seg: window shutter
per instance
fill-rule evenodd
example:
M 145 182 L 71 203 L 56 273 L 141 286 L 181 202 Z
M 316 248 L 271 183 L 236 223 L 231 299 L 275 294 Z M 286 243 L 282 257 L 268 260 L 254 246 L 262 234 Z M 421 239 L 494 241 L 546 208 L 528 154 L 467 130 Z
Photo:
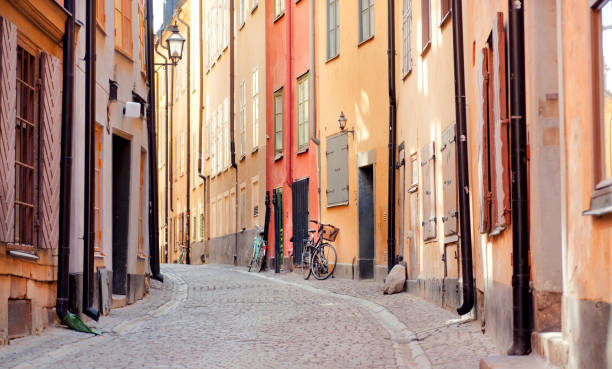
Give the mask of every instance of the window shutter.
M 17 54 L 17 27 L 5 18 L 0 17 L 0 242 L 14 242 L 14 212 L 15 190 L 15 156 L 16 82 Z
M 326 157 L 327 161 L 327 187 L 326 191 L 327 197 L 327 207 L 329 207 L 348 204 L 349 200 L 348 167 L 348 133 L 342 133 L 328 138 L 327 141 Z
M 456 163 L 456 124 L 453 124 L 442 133 L 442 144 L 441 148 L 443 176 L 443 188 L 444 214 L 442 220 L 444 227 L 444 235 L 449 236 L 457 233 L 457 222 L 458 218 L 457 203 Z
M 492 233 L 498 233 L 505 229 L 510 222 L 511 207 L 510 202 L 509 168 L 508 133 L 507 91 L 506 86 L 506 66 L 505 37 L 503 19 L 503 13 L 499 12 L 493 25 L 492 40 L 494 52 L 493 57 L 489 62 L 492 66 L 493 76 L 493 106 L 494 118 L 490 123 L 494 131 L 493 137 L 495 144 L 492 153 L 493 163 L 491 168 L 492 182 L 496 184 L 492 191 L 494 195 L 492 207 Z
M 422 149 L 422 161 L 421 163 L 423 175 L 423 220 L 422 224 L 423 228 L 423 239 L 426 241 L 436 238 L 436 203 L 435 168 L 435 143 L 431 142 Z
M 42 86 L 40 96 L 40 134 L 41 140 L 40 163 L 40 207 L 39 211 L 40 223 L 40 248 L 56 248 L 59 238 L 59 216 L 60 172 L 61 134 L 61 64 L 59 59 L 43 51 L 41 55 L 41 74 Z
M 483 47 L 482 54 L 482 63 L 481 67 L 482 75 L 482 88 L 480 96 L 482 109 L 482 114 L 478 117 L 480 122 L 479 129 L 479 136 L 480 140 L 479 147 L 480 183 L 480 218 L 479 229 L 480 233 L 488 233 L 490 229 L 491 219 L 491 203 L 489 183 L 489 134 L 488 129 L 489 109 L 488 96 L 489 84 L 488 61 L 488 49 Z

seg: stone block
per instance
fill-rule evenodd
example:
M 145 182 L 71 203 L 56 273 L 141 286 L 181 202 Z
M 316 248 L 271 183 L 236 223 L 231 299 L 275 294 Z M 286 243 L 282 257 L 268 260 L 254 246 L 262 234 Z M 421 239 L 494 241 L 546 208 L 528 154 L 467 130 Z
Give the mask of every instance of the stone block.
M 31 300 L 21 299 L 16 300 L 10 299 L 8 301 L 8 338 L 12 339 L 30 335 L 32 331 L 32 305 Z

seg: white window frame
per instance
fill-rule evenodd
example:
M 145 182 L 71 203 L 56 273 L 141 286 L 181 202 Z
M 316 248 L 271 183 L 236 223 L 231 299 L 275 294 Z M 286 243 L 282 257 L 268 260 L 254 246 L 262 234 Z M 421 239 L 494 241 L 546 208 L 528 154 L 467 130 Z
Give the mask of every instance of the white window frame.
M 363 43 L 374 37 L 374 0 L 359 0 L 359 44 Z M 366 27 L 365 23 L 367 23 L 367 30 L 363 27 Z
M 240 108 L 239 118 L 240 124 L 240 159 L 245 158 L 246 148 L 246 100 L 246 84 L 244 80 L 240 84 L 240 102 L 239 100 Z
M 258 68 L 256 67 L 252 73 L 252 146 L 253 144 L 252 152 L 254 152 L 258 149 L 259 145 L 259 77 Z
M 326 0 L 327 6 L 327 59 L 329 60 L 338 56 L 339 54 L 339 0 Z M 333 15 L 333 22 L 331 13 L 332 7 L 334 12 Z
M 402 68 L 404 77 L 410 73 L 412 69 L 412 53 L 411 49 L 412 27 L 412 0 L 403 0 L 403 21 L 402 25 L 403 29 L 403 59 Z

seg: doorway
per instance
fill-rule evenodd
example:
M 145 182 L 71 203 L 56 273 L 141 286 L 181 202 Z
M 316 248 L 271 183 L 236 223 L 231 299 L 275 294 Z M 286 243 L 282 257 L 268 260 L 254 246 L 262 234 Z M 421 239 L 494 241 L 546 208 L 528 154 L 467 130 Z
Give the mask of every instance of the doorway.
M 358 201 L 359 241 L 359 275 L 360 279 L 370 279 L 374 277 L 374 232 L 374 192 L 373 169 L 373 165 L 368 165 L 358 169 L 358 190 L 359 188 Z
M 308 194 L 309 188 L 309 178 L 305 178 L 292 183 L 292 198 L 293 202 L 292 206 L 293 226 L 293 260 L 294 264 L 301 265 L 302 261 L 302 252 L 304 245 L 304 240 L 308 237 L 309 215 L 309 198 Z
M 113 294 L 126 295 L 127 289 L 127 262 L 128 248 L 129 206 L 131 149 L 130 141 L 113 134 L 113 159 L 112 196 L 112 213 L 113 217 L 112 224 L 112 256 L 113 278 Z

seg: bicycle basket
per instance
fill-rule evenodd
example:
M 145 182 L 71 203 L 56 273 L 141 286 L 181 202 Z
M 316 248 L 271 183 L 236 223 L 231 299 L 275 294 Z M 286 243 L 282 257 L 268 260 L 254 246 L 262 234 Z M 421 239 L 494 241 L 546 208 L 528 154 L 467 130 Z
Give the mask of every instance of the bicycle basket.
M 336 227 L 332 225 L 324 225 L 323 224 L 322 229 L 321 237 L 325 240 L 333 242 L 336 238 L 339 231 L 339 228 Z

